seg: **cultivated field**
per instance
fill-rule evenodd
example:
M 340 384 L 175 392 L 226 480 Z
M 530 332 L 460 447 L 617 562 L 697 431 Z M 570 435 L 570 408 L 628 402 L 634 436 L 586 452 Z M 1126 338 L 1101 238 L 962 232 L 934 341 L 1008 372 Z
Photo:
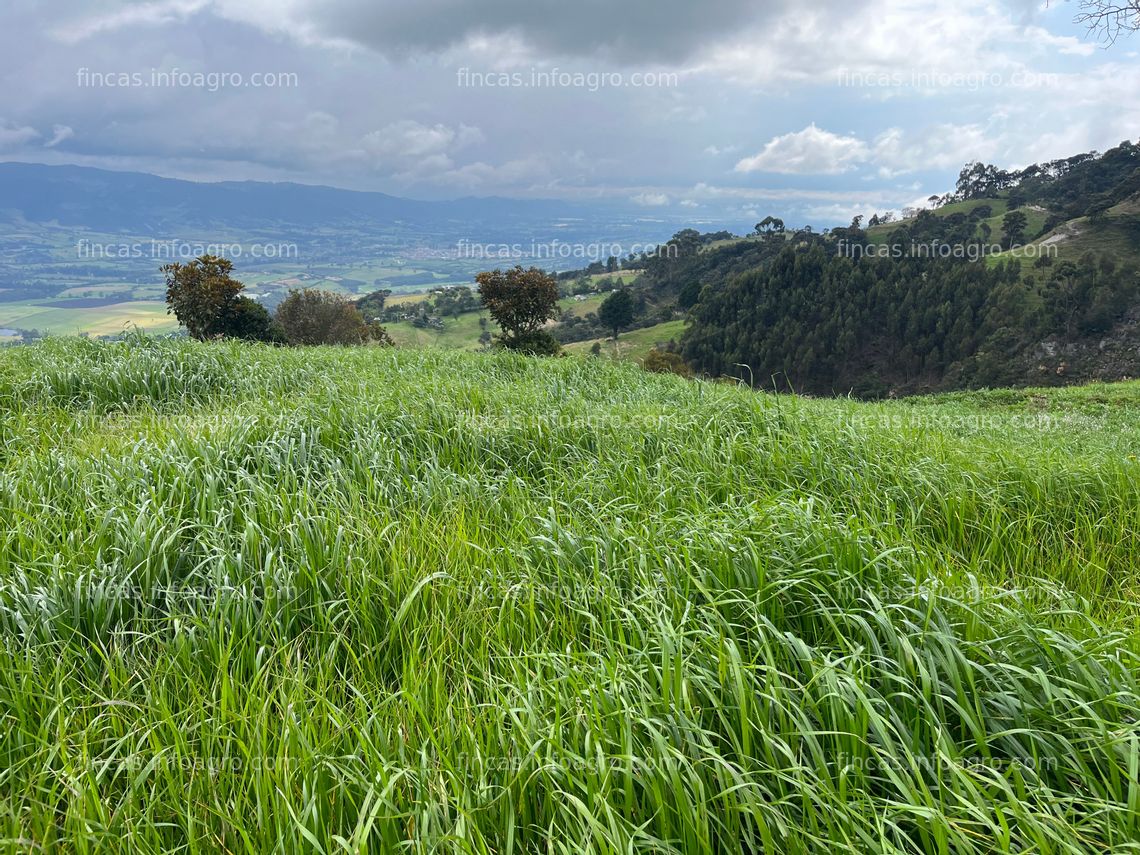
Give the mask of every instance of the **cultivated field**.
M 167 313 L 166 303 L 161 300 L 126 300 L 122 302 L 91 306 L 75 305 L 83 300 L 54 300 L 0 303 L 0 327 L 34 330 L 50 335 L 73 335 L 80 333 L 96 336 L 117 335 L 135 329 L 151 332 L 170 332 L 178 329 L 178 322 Z
M 1136 666 L 1140 564 L 1140 385 L 969 394 L 871 405 L 767 396 L 724 385 L 647 374 L 628 362 L 580 358 L 549 360 L 437 350 L 288 349 L 138 339 L 114 345 L 71 339 L 0 351 L 0 846 L 12 852 L 375 852 L 1059 853 L 1136 851 L 1140 833 L 1140 685 Z

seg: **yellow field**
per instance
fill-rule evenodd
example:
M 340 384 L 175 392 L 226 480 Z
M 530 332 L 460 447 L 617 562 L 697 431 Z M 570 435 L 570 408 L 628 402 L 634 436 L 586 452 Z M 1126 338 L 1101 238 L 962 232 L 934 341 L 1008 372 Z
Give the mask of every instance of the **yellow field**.
M 34 329 L 44 333 L 62 335 L 84 333 L 94 336 L 113 335 L 136 327 L 149 332 L 165 332 L 177 329 L 178 325 L 174 318 L 166 313 L 166 304 L 161 301 L 130 301 L 106 306 L 89 308 L 58 308 L 35 302 L 0 303 L 0 328 Z

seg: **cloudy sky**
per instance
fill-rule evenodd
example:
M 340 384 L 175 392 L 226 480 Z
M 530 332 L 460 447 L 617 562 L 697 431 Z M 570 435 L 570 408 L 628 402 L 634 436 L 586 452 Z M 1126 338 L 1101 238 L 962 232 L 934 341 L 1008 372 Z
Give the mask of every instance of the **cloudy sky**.
M 88 165 L 196 179 L 292 180 L 430 199 L 480 195 L 609 200 L 656 211 L 745 221 L 768 212 L 825 225 L 857 213 L 898 207 L 951 188 L 959 167 L 973 158 L 1013 167 L 1140 137 L 1140 35 L 1104 48 L 1072 21 L 1076 2 L 873 0 L 737 0 L 208 0 L 4 0 L 0 17 L 0 159 Z

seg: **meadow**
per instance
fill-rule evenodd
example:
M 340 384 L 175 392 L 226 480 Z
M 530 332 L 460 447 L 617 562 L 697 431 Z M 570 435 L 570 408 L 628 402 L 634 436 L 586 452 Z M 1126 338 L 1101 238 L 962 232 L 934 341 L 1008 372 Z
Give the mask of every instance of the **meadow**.
M 680 341 L 685 329 L 686 321 L 676 320 L 622 332 L 616 342 L 611 338 L 604 338 L 570 343 L 565 346 L 567 353 L 580 355 L 588 353 L 596 342 L 601 345 L 601 355 L 624 360 L 641 361 L 653 348 L 671 341 Z
M 92 307 L 59 305 L 70 300 L 40 300 L 0 303 L 0 326 L 28 330 L 36 330 L 45 335 L 73 335 L 81 333 L 93 336 L 115 336 L 136 328 L 149 332 L 172 332 L 178 329 L 178 322 L 168 314 L 165 302 L 161 300 L 133 300 L 126 296 L 122 302 Z
M 443 328 L 439 329 L 427 327 L 421 328 L 408 321 L 403 321 L 386 324 L 385 329 L 399 347 L 422 347 L 473 350 L 481 348 L 479 338 L 485 330 L 494 334 L 498 329 L 489 319 L 488 314 L 481 312 L 468 312 L 455 317 L 449 316 L 443 319 Z M 486 326 L 479 325 L 481 317 L 486 321 Z
M 432 349 L 288 349 L 133 337 L 115 344 L 67 338 L 0 351 L 0 852 L 907 853 L 1140 852 L 1140 611 L 1140 384 L 971 393 L 873 404 L 759 394 L 726 384 L 647 374 L 630 362 L 572 357 L 548 360 Z

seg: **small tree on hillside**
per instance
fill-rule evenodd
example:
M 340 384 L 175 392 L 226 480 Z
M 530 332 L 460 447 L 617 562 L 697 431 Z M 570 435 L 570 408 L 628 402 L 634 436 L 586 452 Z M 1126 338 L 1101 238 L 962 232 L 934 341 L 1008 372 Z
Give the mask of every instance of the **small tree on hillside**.
M 1026 228 L 1028 223 L 1026 215 L 1020 211 L 1011 211 L 1004 216 L 1002 226 L 1007 249 L 1021 245 L 1024 241 Z
M 244 286 L 231 276 L 233 265 L 228 259 L 209 255 L 204 255 L 186 264 L 176 263 L 164 265 L 161 269 L 166 278 L 166 301 L 169 314 L 173 314 L 193 339 L 202 341 L 224 335 L 224 316 L 237 310 L 235 305 Z
M 615 340 L 617 339 L 621 329 L 627 327 L 632 323 L 634 311 L 633 301 L 628 291 L 623 289 L 614 292 L 605 299 L 599 308 L 598 313 L 599 321 L 608 328 L 613 330 Z
M 385 345 L 392 343 L 385 330 L 377 324 L 369 324 L 353 303 L 341 295 L 317 289 L 292 290 L 277 309 L 276 320 L 291 345 L 361 345 L 373 339 Z
M 559 349 L 559 344 L 551 335 L 542 329 L 546 322 L 559 318 L 557 281 L 552 277 L 535 267 L 525 271 L 520 265 L 504 272 L 498 269 L 477 274 L 478 292 L 483 304 L 501 329 L 500 343 L 507 348 L 540 355 L 555 354 Z

